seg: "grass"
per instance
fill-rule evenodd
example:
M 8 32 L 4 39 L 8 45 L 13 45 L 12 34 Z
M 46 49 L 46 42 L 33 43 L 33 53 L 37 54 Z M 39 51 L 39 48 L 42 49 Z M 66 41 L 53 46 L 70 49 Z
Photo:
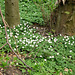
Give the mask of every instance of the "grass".
M 43 36 L 38 33 L 36 33 L 36 29 L 32 28 L 30 28 L 32 23 L 32 22 L 36 22 L 36 17 L 38 22 L 40 18 L 41 20 L 42 18 L 40 13 L 40 9 L 37 9 L 33 3 L 28 3 L 20 2 L 20 12 L 21 20 L 21 24 L 17 26 L 12 29 L 7 28 L 7 30 L 9 41 L 11 45 L 15 52 L 19 53 L 19 54 L 24 56 L 23 60 L 28 64 L 26 65 L 28 65 L 34 69 L 34 71 L 28 70 L 27 68 L 27 70 L 29 73 L 29 75 L 59 75 L 60 71 L 61 73 L 62 71 L 63 75 L 74 75 L 75 71 L 74 72 L 75 66 L 75 36 L 62 36 L 61 34 L 56 37 L 55 37 L 51 34 L 46 37 Z M 0 50 L 1 55 L 0 58 L 0 63 L 3 65 L 0 65 L 0 67 L 3 67 L 8 66 L 7 62 L 9 61 L 7 60 L 11 60 L 10 59 L 8 55 L 11 51 L 9 47 L 8 46 L 7 44 L 2 50 Z M 15 57 L 14 57 L 12 62 L 8 65 L 15 65 L 17 68 L 17 65 L 22 72 L 23 74 L 27 71 L 25 70 L 26 66 Z M 4 44 L 6 43 L 5 34 L 4 26 L 2 22 L 0 24 L 0 47 Z M 4 6 L 3 4 L 2 9 L 3 15 L 4 13 Z M 7 51 L 7 55 L 6 57 L 2 57 L 6 53 Z M 66 68 L 68 69 L 68 72 L 63 70 Z M 33 7 L 35 8 L 31 11 L 29 10 L 33 8 Z M 29 9 L 26 8 L 29 6 Z M 42 20 L 39 21 L 42 23 Z M 14 61 L 15 59 L 16 61 L 16 62 Z M 72 72 L 70 70 L 71 68 Z M 31 17 L 33 18 L 32 20 Z M 1 18 L 0 20 L 1 22 Z M 31 19 L 32 21 L 30 21 Z M 25 11 L 22 11 L 23 10 Z M 29 11 L 31 12 L 28 12 Z M 26 13 L 27 12 L 29 13 Z M 36 14 L 37 13 L 39 14 Z M 29 19 L 30 17 L 30 20 Z M 25 58 L 26 57 L 28 58 Z M 7 61 L 4 61 L 5 60 Z

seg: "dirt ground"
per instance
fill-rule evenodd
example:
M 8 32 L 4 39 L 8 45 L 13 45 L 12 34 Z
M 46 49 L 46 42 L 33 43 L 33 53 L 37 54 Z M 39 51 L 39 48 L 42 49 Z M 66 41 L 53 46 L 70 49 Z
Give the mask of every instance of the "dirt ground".
M 18 69 L 15 67 L 9 67 L 6 69 L 0 68 L 0 75 L 22 75 L 22 72 Z

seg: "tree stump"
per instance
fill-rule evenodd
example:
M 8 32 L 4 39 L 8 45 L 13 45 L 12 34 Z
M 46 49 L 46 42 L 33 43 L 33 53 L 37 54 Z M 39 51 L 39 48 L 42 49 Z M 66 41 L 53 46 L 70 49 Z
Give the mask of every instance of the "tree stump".
M 67 0 L 66 4 L 64 6 L 61 2 L 59 5 L 53 12 L 53 16 L 52 14 L 53 18 L 52 16 L 51 28 L 55 30 L 56 32 L 56 33 L 64 35 L 71 35 L 69 36 L 75 35 L 75 0 Z

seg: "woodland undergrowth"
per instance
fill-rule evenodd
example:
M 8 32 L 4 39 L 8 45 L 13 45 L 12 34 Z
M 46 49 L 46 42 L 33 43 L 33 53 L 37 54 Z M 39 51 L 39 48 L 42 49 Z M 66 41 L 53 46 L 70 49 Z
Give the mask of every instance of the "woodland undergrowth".
M 23 62 L 21 61 L 12 53 L 11 48 L 10 49 L 9 45 L 5 45 L 2 49 L 1 47 L 7 42 L 6 40 L 5 27 L 3 22 L 0 16 L 0 47 L 1 48 L 0 53 L 0 67 L 5 68 L 8 66 L 15 66 L 22 71 L 23 75 L 25 75 L 25 73 L 28 73 L 30 75 L 59 75 L 61 72 L 64 75 L 74 75 L 75 71 L 74 68 L 75 70 L 75 36 L 66 36 L 68 35 L 62 36 L 61 34 L 56 37 L 54 37 L 49 31 L 48 36 L 44 36 L 40 35 L 40 33 L 36 31 L 35 27 L 31 28 L 32 23 L 39 23 L 41 25 L 43 24 L 44 20 L 42 16 L 42 13 L 40 8 L 36 7 L 36 5 L 35 3 L 31 1 L 29 2 L 26 0 L 25 1 L 27 2 L 25 2 L 22 0 L 20 0 L 19 4 L 21 20 L 20 25 L 17 26 L 12 29 L 11 30 L 8 26 L 6 31 L 7 33 L 8 41 L 10 45 L 16 54 L 23 60 Z M 0 2 L 3 15 L 4 15 L 4 0 L 1 0 Z M 24 61 L 27 65 L 33 69 L 33 71 L 27 68 L 25 64 L 23 63 Z M 10 61 L 12 58 L 11 59 L 11 54 L 13 54 L 13 58 L 13 59 L 14 60 Z M 34 10 L 31 10 L 32 9 Z M 38 30 L 38 27 L 37 28 Z

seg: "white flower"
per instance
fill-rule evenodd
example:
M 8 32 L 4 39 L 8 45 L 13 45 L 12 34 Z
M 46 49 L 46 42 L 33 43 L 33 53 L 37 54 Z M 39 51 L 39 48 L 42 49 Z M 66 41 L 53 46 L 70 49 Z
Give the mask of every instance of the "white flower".
M 63 37 L 66 38 L 66 36 Z
M 47 61 L 47 59 L 44 59 L 44 61 Z
M 12 37 L 13 33 L 11 31 L 10 33 L 10 37 Z
M 7 30 L 8 32 L 10 31 L 8 30 Z
M 50 50 L 53 51 L 53 49 Z
M 22 6 L 24 6 L 23 4 Z
M 49 56 L 49 58 L 52 58 L 52 56 Z
M 22 17 L 21 18 L 22 20 Z
M 71 58 L 73 56 L 68 56 Z
M 17 26 L 20 27 L 20 25 Z
M 13 49 L 16 51 L 16 48 Z
M 65 59 L 65 57 L 62 58 Z
M 67 44 L 67 42 L 64 43 Z
M 15 34 L 15 38 L 19 38 L 16 36 Z
M 69 42 L 70 44 L 70 41 Z
M 54 56 L 49 56 L 49 58 L 54 58 Z
M 61 33 L 60 36 L 62 36 Z
M 42 57 L 42 55 L 39 56 Z
M 23 39 L 18 40 L 21 42 L 22 40 Z
M 52 46 L 49 47 L 52 48 Z
M 26 26 L 26 23 L 23 24 Z
M 74 40 L 72 43 L 74 44 Z
M 34 39 L 36 36 L 33 36 Z
M 70 44 L 73 45 L 73 43 Z
M 67 43 L 70 44 L 70 43 L 71 42 Z
M 54 42 L 55 42 L 59 39 L 57 39 L 55 37 Z
M 73 39 L 74 39 L 73 35 L 72 38 Z
M 33 42 L 34 45 L 36 42 Z
M 49 39 L 48 42 L 51 43 L 52 43 L 51 39 Z
M 20 26 L 22 25 L 21 23 Z
M 22 43 L 25 44 L 24 40 Z
M 34 29 L 36 28 L 34 27 L 33 27 Z
M 59 53 L 56 54 L 59 55 Z
M 40 32 L 37 33 L 40 34 Z
M 26 32 L 26 31 L 27 30 L 23 31 Z
M 68 38 L 65 40 L 68 41 L 70 39 Z
M 24 48 L 24 46 L 21 47 Z
M 51 37 L 49 36 L 48 36 L 49 38 Z
M 18 48 L 18 44 L 16 47 Z
M 72 52 L 72 50 L 69 51 Z
M 64 39 L 63 40 L 64 42 Z
M 8 41 L 11 42 L 11 40 Z
M 38 47 L 38 45 L 35 46 Z
M 31 46 L 34 47 L 34 45 Z
M 38 29 L 38 27 L 35 28 Z
M 53 37 L 53 35 L 50 36 Z
M 51 57 L 54 58 L 54 56 Z
M 19 35 L 17 32 L 16 35 Z
M 18 63 L 15 64 L 18 65 Z
M 64 46 L 67 47 L 67 45 Z
M 35 64 L 36 66 L 36 63 Z

